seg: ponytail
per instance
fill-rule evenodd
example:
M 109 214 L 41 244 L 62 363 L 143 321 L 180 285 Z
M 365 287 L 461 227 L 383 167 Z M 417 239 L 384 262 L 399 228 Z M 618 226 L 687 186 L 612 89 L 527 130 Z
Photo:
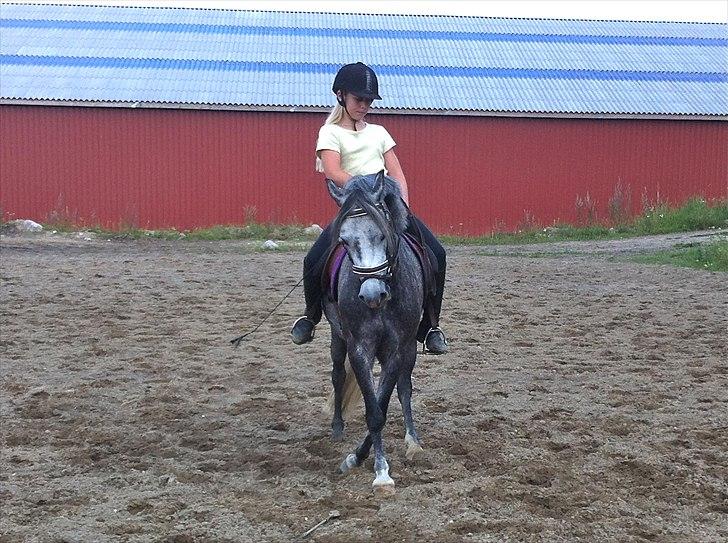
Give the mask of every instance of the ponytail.
M 337 124 L 343 119 L 345 112 L 344 108 L 340 104 L 336 104 L 330 113 L 326 120 L 324 124 Z M 315 170 L 318 172 L 324 172 L 323 164 L 317 154 L 315 164 Z

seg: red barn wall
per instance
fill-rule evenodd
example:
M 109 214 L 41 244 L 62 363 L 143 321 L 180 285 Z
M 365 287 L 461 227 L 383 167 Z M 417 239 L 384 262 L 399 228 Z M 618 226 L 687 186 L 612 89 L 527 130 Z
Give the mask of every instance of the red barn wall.
M 300 113 L 0 105 L 0 206 L 6 218 L 29 218 L 43 223 L 58 217 L 86 225 L 189 229 L 220 224 L 241 224 L 247 219 L 280 223 L 326 223 L 335 212 L 320 175 L 313 170 L 315 141 L 324 113 Z M 719 121 L 515 118 L 371 114 L 369 121 L 384 124 L 398 143 L 397 152 L 409 182 L 412 208 L 438 233 L 483 234 L 498 229 L 512 230 L 532 219 L 545 226 L 558 221 L 574 222 L 579 218 L 575 199 L 589 195 L 600 218 L 608 218 L 608 203 L 619 183 L 629 194 L 633 213 L 640 211 L 643 199 L 679 204 L 695 194 L 711 199 L 728 199 L 728 123 Z

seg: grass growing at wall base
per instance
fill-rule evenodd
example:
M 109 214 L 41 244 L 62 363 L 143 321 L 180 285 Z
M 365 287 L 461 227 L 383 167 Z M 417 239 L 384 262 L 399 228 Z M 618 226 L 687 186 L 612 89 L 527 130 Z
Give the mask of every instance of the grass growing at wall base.
M 304 232 L 305 227 L 300 225 L 273 225 L 252 223 L 242 226 L 219 226 L 183 231 L 172 229 L 149 230 L 137 228 L 125 228 L 118 230 L 111 230 L 100 227 L 85 227 L 80 230 L 93 233 L 108 239 L 126 239 L 201 240 L 211 241 L 234 240 L 260 240 L 264 241 L 270 239 L 281 241 L 313 241 L 318 236 Z M 74 227 L 63 224 L 45 224 L 44 229 L 48 231 L 56 231 L 65 233 L 78 231 L 80 227 Z
M 611 227 L 600 225 L 576 226 L 563 224 L 542 228 L 533 227 L 519 232 L 497 233 L 476 237 L 443 235 L 439 236 L 445 244 L 462 244 L 485 245 L 545 243 L 552 242 L 621 239 L 649 235 L 712 229 L 728 228 L 728 201 L 719 201 L 709 205 L 703 198 L 693 198 L 677 209 L 663 205 L 647 210 L 641 215 L 629 222 Z M 250 222 L 243 226 L 230 225 L 183 231 L 171 229 L 147 230 L 132 227 L 119 230 L 111 230 L 98 227 L 83 229 L 111 239 L 143 239 L 148 238 L 174 240 L 180 239 L 216 241 L 223 240 L 264 240 L 271 239 L 280 241 L 307 242 L 313 241 L 317 236 L 305 233 L 303 225 L 279 225 Z M 46 231 L 72 232 L 79 229 L 67 223 L 58 224 L 44 224 Z
M 717 271 L 728 272 L 728 238 L 704 244 L 684 244 L 673 249 L 634 257 L 632 261 L 651 264 L 666 264 L 675 266 Z
M 666 204 L 647 210 L 641 215 L 628 222 L 610 227 L 601 225 L 576 226 L 565 224 L 560 224 L 544 228 L 535 228 L 509 233 L 494 233 L 489 235 L 473 237 L 451 236 L 440 236 L 441 240 L 446 243 L 484 245 L 545 243 L 552 242 L 620 239 L 650 235 L 728 228 L 728 201 L 719 201 L 711 205 L 701 198 L 695 198 L 676 208 L 670 208 Z
M 698 198 L 689 199 L 684 205 L 677 208 L 670 208 L 664 205 L 652 210 L 647 211 L 635 219 L 633 226 L 640 235 L 660 234 L 687 231 L 705 230 L 712 228 L 723 228 L 728 227 L 728 201 L 717 202 L 711 206 L 704 199 Z

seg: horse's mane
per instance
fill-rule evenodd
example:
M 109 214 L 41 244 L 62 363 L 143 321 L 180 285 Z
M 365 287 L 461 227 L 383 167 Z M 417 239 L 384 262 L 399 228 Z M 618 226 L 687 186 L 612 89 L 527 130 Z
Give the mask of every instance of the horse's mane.
M 409 210 L 402 200 L 398 182 L 387 176 L 383 176 L 383 184 L 382 199 L 389 214 L 389 221 L 375 199 L 375 187 L 379 173 L 365 176 L 355 176 L 348 181 L 344 188 L 344 201 L 337 215 L 332 224 L 332 247 L 337 244 L 342 223 L 354 209 L 361 208 L 374 220 L 381 232 L 385 235 L 388 257 L 391 261 L 395 260 L 399 245 L 399 236 L 405 232 L 408 224 Z
M 373 217 L 383 232 L 393 229 L 393 234 L 397 236 L 403 234 L 407 227 L 409 211 L 402 199 L 398 182 L 391 177 L 383 176 L 384 185 L 383 192 L 383 200 L 390 216 L 391 226 L 386 226 L 380 221 L 385 219 L 382 213 L 377 206 L 378 202 L 374 201 L 374 188 L 378 174 L 352 177 L 344 187 L 344 201 L 338 214 L 333 223 L 333 232 L 337 234 L 336 239 L 340 230 L 341 224 L 348 214 L 354 209 L 360 207 Z

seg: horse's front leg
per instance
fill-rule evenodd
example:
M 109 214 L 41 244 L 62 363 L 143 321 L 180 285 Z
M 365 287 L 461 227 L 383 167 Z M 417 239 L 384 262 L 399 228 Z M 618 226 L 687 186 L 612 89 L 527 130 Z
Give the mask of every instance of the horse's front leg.
M 382 430 L 386 421 L 387 412 L 391 396 L 397 381 L 396 367 L 392 369 L 391 365 L 388 369 L 383 369 L 380 378 L 380 384 L 378 394 L 378 402 L 382 415 L 382 421 L 381 426 L 374 430 L 370 426 L 369 433 L 375 454 L 374 470 L 376 475 L 372 485 L 375 493 L 382 495 L 389 495 L 394 494 L 395 483 L 389 474 L 389 466 L 384 453 L 382 434 Z
M 332 439 L 335 441 L 342 441 L 345 427 L 342 411 L 342 405 L 346 376 L 345 362 L 346 356 L 346 342 L 340 337 L 332 333 L 331 343 L 332 373 L 332 382 L 334 390 L 334 411 L 331 425 L 332 429 Z
M 373 392 L 373 378 L 371 372 L 370 365 L 366 365 L 366 375 L 362 375 L 360 380 L 360 374 L 355 370 L 365 400 L 365 415 L 369 431 L 360 445 L 353 453 L 349 454 L 341 465 L 341 472 L 346 473 L 353 467 L 361 465 L 368 456 L 373 444 L 376 456 L 374 466 L 376 477 L 373 483 L 375 492 L 385 494 L 394 493 L 394 482 L 389 475 L 389 467 L 384 452 L 381 433 L 385 423 L 390 398 L 396 383 L 396 368 L 383 368 L 377 393 Z
M 368 428 L 378 425 L 383 418 L 374 391 L 372 368 L 374 355 L 367 355 L 360 347 L 348 352 L 349 361 L 362 395 L 365 407 L 365 417 Z M 363 444 L 354 452 L 348 455 L 340 465 L 340 469 L 341 473 L 345 474 L 353 468 L 361 465 L 368 456 L 371 445 L 371 440 L 368 434 Z M 366 449 L 363 445 L 369 440 Z

